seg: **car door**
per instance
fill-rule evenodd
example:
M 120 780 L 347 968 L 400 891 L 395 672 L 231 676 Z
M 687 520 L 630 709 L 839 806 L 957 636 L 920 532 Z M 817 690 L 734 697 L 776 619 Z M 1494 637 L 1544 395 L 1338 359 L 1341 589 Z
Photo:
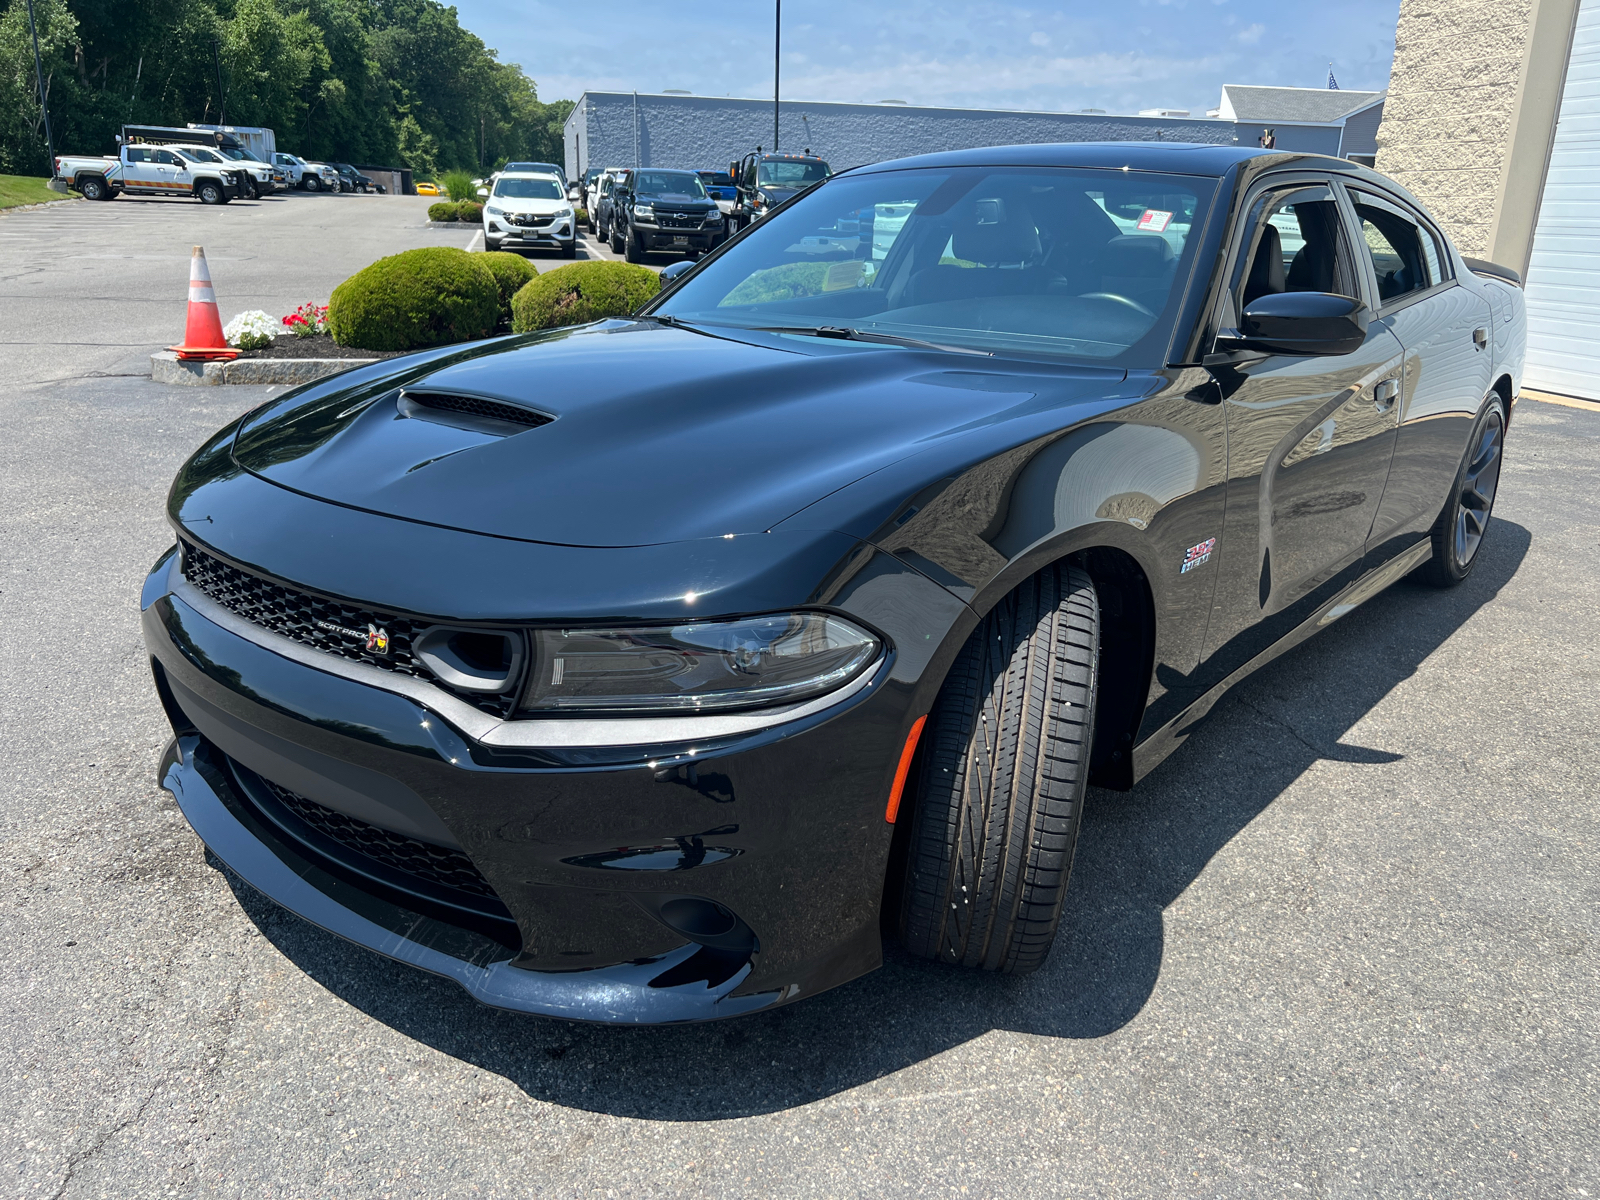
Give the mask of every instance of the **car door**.
M 194 175 L 191 164 L 175 152 L 164 150 L 156 150 L 153 155 L 157 168 L 160 172 L 160 186 L 164 193 L 173 195 L 187 193 L 193 189 Z
M 145 146 L 126 146 L 123 152 L 123 185 L 125 190 L 136 192 L 161 192 L 165 190 L 162 185 L 163 174 L 155 158 L 157 151 Z
M 1455 281 L 1445 240 L 1418 213 L 1374 188 L 1346 185 L 1370 288 L 1376 298 L 1378 319 L 1399 339 L 1405 355 L 1396 444 L 1391 469 L 1370 538 L 1370 565 L 1377 565 L 1426 536 L 1442 508 L 1462 458 L 1474 420 L 1491 383 L 1492 357 L 1488 344 L 1492 313 L 1485 299 Z
M 1207 673 L 1220 680 L 1285 635 L 1358 575 L 1388 473 L 1397 424 L 1395 400 L 1403 354 L 1401 343 L 1384 323 L 1373 321 L 1361 347 L 1351 354 L 1318 356 L 1242 353 L 1212 368 L 1221 387 L 1228 437 L 1227 513 L 1217 548 L 1221 571 L 1206 640 Z M 1241 311 L 1262 294 L 1287 291 L 1328 292 L 1367 300 L 1346 214 L 1328 180 L 1296 177 L 1293 181 L 1270 180 L 1240 209 L 1248 215 L 1233 235 L 1232 287 L 1224 299 L 1218 327 L 1235 326 Z

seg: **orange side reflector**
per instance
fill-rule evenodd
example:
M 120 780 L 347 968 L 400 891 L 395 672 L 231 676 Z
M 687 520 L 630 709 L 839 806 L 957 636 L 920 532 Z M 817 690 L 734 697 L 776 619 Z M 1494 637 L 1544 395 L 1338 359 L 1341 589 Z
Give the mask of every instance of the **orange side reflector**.
M 915 722 L 910 731 L 900 758 L 886 810 L 885 820 L 892 825 L 896 822 L 901 799 L 919 738 L 927 719 L 925 714 Z

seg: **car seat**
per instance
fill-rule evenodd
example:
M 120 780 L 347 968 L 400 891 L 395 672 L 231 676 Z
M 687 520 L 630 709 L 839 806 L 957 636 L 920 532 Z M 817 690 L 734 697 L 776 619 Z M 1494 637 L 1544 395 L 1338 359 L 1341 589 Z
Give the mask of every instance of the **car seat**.
M 1286 290 L 1286 279 L 1279 232 L 1272 224 L 1263 226 L 1261 237 L 1251 264 L 1243 295 L 1243 304 L 1247 307 L 1254 301 L 1264 295 L 1281 293 Z

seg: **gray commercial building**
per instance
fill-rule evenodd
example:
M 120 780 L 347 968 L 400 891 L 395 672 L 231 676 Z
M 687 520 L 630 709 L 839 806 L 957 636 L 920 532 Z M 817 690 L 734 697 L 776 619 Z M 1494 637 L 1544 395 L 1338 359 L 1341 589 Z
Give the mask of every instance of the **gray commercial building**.
M 778 148 L 789 151 L 809 149 L 838 169 L 931 152 L 995 145 L 1098 141 L 1166 141 L 1255 146 L 1264 128 L 1274 128 L 1279 149 L 1371 158 L 1384 93 L 1228 86 L 1217 109 L 1205 116 L 989 110 L 903 105 L 784 101 L 779 110 Z M 570 178 L 593 167 L 622 166 L 717 169 L 759 146 L 773 148 L 773 102 L 667 93 L 585 92 L 565 125 L 565 166 Z

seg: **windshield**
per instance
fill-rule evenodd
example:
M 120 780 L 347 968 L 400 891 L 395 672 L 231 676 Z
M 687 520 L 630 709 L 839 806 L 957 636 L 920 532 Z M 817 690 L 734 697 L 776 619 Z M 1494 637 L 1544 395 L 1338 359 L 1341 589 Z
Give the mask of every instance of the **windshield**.
M 558 200 L 563 198 L 563 192 L 558 181 L 551 177 L 525 178 L 508 178 L 503 176 L 496 181 L 493 194 L 497 197 L 519 199 Z
M 250 157 L 242 150 L 225 148 L 220 148 L 216 153 L 226 156 L 228 159 L 236 161 L 244 161 Z
M 223 161 L 218 152 L 214 152 L 203 148 L 181 151 L 181 153 L 195 161 L 214 162 L 212 163 Z
M 822 181 L 828 177 L 829 169 L 826 163 L 816 162 L 759 162 L 757 169 L 757 183 L 780 186 L 802 186 Z
M 661 198 L 678 200 L 697 199 L 703 200 L 707 198 L 705 188 L 698 176 L 689 172 L 640 171 L 633 189 L 638 193 Z
M 1114 365 L 1143 365 L 1162 360 L 1196 248 L 1190 235 L 1217 187 L 1214 179 L 1093 169 L 960 167 L 841 176 L 771 216 L 684 282 L 656 311 L 691 323 L 793 332 L 819 328 L 907 338 L 980 351 L 1059 355 Z

